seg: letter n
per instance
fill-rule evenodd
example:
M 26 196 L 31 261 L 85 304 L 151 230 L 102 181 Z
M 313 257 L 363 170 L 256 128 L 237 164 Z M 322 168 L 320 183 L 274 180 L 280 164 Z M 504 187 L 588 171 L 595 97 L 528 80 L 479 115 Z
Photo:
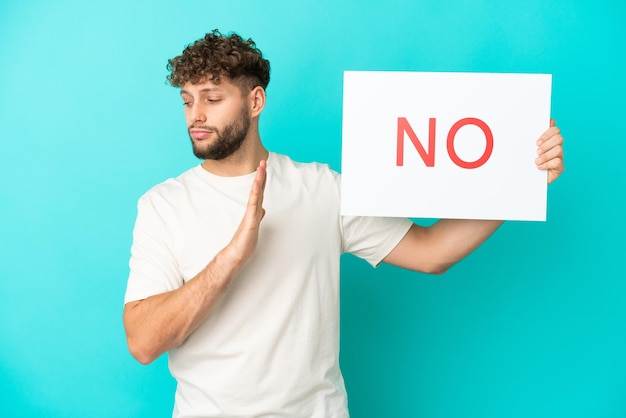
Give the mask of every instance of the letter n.
M 404 139 L 405 133 L 408 135 L 412 143 L 427 167 L 434 167 L 435 161 L 435 138 L 436 118 L 429 118 L 429 129 L 428 148 L 425 150 L 406 118 L 402 117 L 398 117 L 397 140 L 397 166 L 403 166 L 404 160 Z

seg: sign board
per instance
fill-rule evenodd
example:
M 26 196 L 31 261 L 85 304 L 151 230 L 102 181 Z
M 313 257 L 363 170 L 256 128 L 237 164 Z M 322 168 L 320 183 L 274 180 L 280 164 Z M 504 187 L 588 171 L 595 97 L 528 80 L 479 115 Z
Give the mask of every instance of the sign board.
M 385 216 L 396 217 L 521 220 L 546 221 L 547 179 L 546 172 L 537 169 L 535 163 L 538 137 L 549 127 L 552 76 L 544 74 L 373 72 L 346 71 L 344 75 L 341 215 Z

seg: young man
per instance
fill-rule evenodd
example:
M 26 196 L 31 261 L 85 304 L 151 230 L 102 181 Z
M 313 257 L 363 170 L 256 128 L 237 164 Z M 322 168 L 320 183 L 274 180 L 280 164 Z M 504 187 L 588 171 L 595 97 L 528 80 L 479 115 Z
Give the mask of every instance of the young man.
M 441 220 L 430 227 L 420 227 L 405 219 L 339 216 L 339 175 L 322 164 L 301 164 L 263 148 L 257 125 L 265 104 L 270 66 L 252 41 L 214 31 L 185 49 L 181 55 L 169 61 L 169 83 L 180 90 L 194 154 L 204 162 L 190 170 L 151 189 L 139 200 L 124 311 L 124 323 L 130 352 L 144 365 L 168 351 L 170 369 L 178 383 L 175 399 L 174 417 L 348 417 L 346 394 L 338 362 L 339 344 L 339 260 L 343 251 L 355 254 L 374 265 L 385 262 L 420 272 L 440 274 L 474 250 L 498 228 L 502 221 Z M 550 183 L 563 171 L 562 138 L 554 125 L 538 139 L 538 168 L 547 170 Z

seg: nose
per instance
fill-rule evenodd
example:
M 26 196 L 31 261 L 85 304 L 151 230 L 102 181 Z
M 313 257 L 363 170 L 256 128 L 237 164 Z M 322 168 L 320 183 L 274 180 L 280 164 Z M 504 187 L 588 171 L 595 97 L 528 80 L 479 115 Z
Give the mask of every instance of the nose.
M 206 115 L 202 106 L 196 104 L 192 106 L 191 113 L 191 122 L 196 123 L 204 123 L 206 120 Z

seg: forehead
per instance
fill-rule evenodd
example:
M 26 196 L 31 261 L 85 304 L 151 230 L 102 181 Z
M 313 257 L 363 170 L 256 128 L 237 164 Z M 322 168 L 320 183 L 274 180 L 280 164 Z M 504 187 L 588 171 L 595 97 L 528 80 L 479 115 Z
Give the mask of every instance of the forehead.
M 216 83 L 211 80 L 205 80 L 199 83 L 195 83 L 188 82 L 182 86 L 180 93 L 182 95 L 190 95 L 194 96 L 203 94 L 214 93 L 230 94 L 239 92 L 238 87 L 228 79 L 222 76 L 219 83 Z

